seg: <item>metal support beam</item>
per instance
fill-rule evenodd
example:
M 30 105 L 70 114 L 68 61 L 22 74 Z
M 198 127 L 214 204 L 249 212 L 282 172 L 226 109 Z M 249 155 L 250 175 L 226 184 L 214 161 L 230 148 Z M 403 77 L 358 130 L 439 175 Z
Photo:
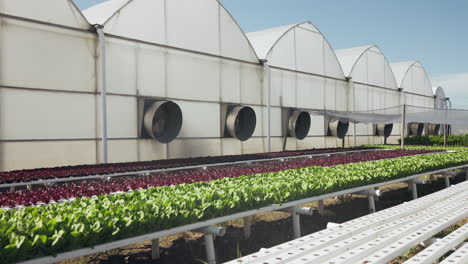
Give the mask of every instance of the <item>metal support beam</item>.
M 250 216 L 249 218 L 248 216 L 243 218 L 244 232 L 244 236 L 246 239 L 250 238 L 251 234 L 251 229 L 250 220 Z
M 468 168 L 465 168 L 465 180 L 467 180 L 468 182 Z
M 405 135 L 406 119 L 406 104 L 403 104 L 402 109 L 402 114 L 401 131 L 401 149 L 404 150 L 405 148 L 404 139 Z M 403 93 L 404 95 L 404 92 Z
M 324 205 L 323 200 L 319 200 L 318 203 L 318 212 L 321 216 L 324 212 Z
M 300 221 L 300 216 L 299 214 L 294 212 L 295 213 L 292 213 L 293 231 L 294 238 L 299 238 L 301 236 Z
M 375 205 L 374 197 L 373 195 L 369 195 L 368 197 L 369 209 L 370 213 L 374 213 L 376 212 Z
M 449 176 L 444 176 L 444 177 L 446 188 L 450 187 L 450 181 Z
M 214 239 L 212 234 L 205 234 L 204 236 L 206 252 L 207 263 L 210 264 L 216 264 L 216 258 L 214 244 Z
M 103 158 L 102 163 L 108 163 L 108 152 L 107 131 L 107 100 L 106 95 L 107 97 L 106 88 L 107 84 L 106 73 L 106 50 L 105 35 L 103 30 L 103 26 L 99 25 L 95 26 L 98 35 L 99 43 L 99 48 L 101 76 L 101 122 L 102 144 L 102 152 Z
M 151 240 L 152 244 L 151 251 L 153 261 L 154 260 L 160 259 L 160 249 L 159 238 L 158 238 Z
M 413 199 L 417 199 L 418 198 L 417 189 L 417 185 L 414 180 L 411 180 L 409 183 L 410 185 Z

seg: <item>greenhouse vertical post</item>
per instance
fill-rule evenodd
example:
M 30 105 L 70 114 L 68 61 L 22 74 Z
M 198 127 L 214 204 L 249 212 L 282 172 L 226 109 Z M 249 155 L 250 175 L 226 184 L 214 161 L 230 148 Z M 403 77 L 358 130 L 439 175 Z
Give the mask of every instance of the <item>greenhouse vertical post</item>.
M 99 40 L 100 54 L 101 78 L 101 118 L 102 140 L 103 163 L 108 163 L 107 128 L 107 107 L 106 88 L 107 84 L 106 75 L 106 55 L 105 36 L 102 25 L 95 25 Z
M 267 88 L 268 92 L 267 103 L 267 136 L 268 152 L 271 152 L 271 69 L 268 63 L 269 62 L 265 60 L 264 64 L 267 70 L 268 77 L 267 80 L 268 84 Z
M 406 118 L 406 104 L 403 104 L 402 106 L 401 129 L 401 137 L 400 135 L 401 141 L 401 148 L 403 151 L 405 147 L 404 145 L 404 141 Z

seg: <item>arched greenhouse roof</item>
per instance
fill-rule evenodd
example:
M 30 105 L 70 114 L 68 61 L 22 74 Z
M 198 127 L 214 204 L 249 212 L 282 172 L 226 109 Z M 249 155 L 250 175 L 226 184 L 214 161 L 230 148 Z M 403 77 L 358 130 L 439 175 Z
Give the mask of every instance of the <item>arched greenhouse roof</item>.
M 344 74 L 333 50 L 324 36 L 310 21 L 304 22 L 247 33 L 248 37 L 260 59 L 266 59 L 270 65 L 288 69 L 306 72 L 344 79 Z
M 367 46 L 364 46 L 338 50 L 335 51 L 337 58 L 340 63 L 346 77 L 352 78 L 354 82 L 358 82 L 371 85 L 379 86 L 396 90 L 398 87 L 394 75 L 386 57 L 378 46 L 374 45 Z
M 90 23 L 103 25 L 105 33 L 136 40 L 164 45 L 242 60 L 257 63 L 258 59 L 253 48 L 242 30 L 227 10 L 216 0 L 173 0 L 169 1 L 159 0 L 111 0 L 84 10 L 84 14 Z
M 8 15 L 30 19 L 44 22 L 54 24 L 76 28 L 89 30 L 90 25 L 81 12 L 76 6 L 72 0 L 1 0 L 0 9 L 0 13 Z
M 439 86 L 435 87 L 433 87 L 433 91 L 435 98 L 435 108 L 447 108 L 447 98 L 444 90 L 443 87 Z
M 428 96 L 434 96 L 430 79 L 421 63 L 417 61 L 408 61 L 406 62 L 402 62 L 392 63 L 391 66 L 395 76 L 397 83 L 398 87 L 403 89 L 406 92 Z

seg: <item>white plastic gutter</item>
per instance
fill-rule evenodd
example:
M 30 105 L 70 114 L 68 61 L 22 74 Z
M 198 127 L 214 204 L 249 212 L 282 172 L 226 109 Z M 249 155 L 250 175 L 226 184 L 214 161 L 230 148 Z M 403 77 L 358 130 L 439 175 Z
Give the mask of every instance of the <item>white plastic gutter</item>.
M 102 141 L 102 147 L 103 163 L 108 163 L 108 154 L 107 121 L 107 97 L 106 99 L 107 94 L 106 87 L 107 89 L 106 70 L 106 53 L 105 36 L 102 25 L 95 25 L 96 31 L 98 35 L 101 72 L 101 119 Z

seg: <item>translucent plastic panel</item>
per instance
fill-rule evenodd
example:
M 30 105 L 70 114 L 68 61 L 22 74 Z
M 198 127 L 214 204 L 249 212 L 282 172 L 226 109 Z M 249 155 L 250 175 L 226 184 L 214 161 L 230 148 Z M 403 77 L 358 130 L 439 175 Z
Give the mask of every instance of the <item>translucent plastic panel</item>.
M 282 125 L 281 108 L 277 107 L 271 107 L 271 136 L 278 136 L 278 137 L 282 136 Z M 268 128 L 268 116 L 267 109 L 265 106 L 263 109 L 263 126 L 264 136 L 268 135 L 267 134 Z M 257 116 L 257 121 L 259 118 L 259 116 Z M 257 125 L 260 126 L 260 124 Z
M 319 116 L 311 115 L 311 124 L 309 132 L 310 137 L 311 136 L 313 135 L 318 136 L 324 136 L 325 124 L 324 118 L 323 116 Z
M 325 109 L 336 110 L 336 95 L 337 97 L 336 90 L 336 81 L 332 79 L 325 79 L 325 89 L 324 87 L 325 95 Z
M 297 89 L 297 107 L 311 109 L 323 109 L 324 103 L 324 88 L 323 90 L 324 82 L 324 78 L 315 76 L 300 74 L 298 74 Z
M 138 70 L 136 66 L 136 44 L 128 41 L 111 38 L 106 38 L 107 80 L 107 91 L 112 93 L 131 94 L 136 94 L 137 87 L 136 76 Z
M 241 80 L 240 78 L 241 86 L 241 102 L 247 104 L 261 104 L 261 76 L 262 72 L 259 66 L 242 63 L 241 66 Z
M 0 170 L 5 171 L 23 169 L 28 169 L 42 167 L 50 167 L 70 165 L 88 164 L 92 164 L 96 163 L 96 141 L 92 140 L 86 141 L 65 141 L 13 142 L 4 142 L 0 143 L 0 147 L 2 150 L 2 154 L 0 158 Z
M 170 51 L 168 55 L 167 70 L 167 86 L 168 96 L 174 98 L 179 98 L 206 101 L 204 100 L 219 101 L 219 78 L 220 64 L 219 59 L 211 58 L 201 55 L 196 55 L 192 53 L 175 51 Z
M 105 24 L 105 32 L 112 34 L 145 41 L 164 44 L 166 43 L 165 34 L 165 11 L 164 0 L 139 0 L 137 1 L 132 1 L 123 8 L 109 21 Z
M 40 88 L 56 90 L 82 91 L 93 92 L 96 88 L 95 63 L 94 59 L 96 46 L 94 35 L 62 29 L 3 18 L 0 28 L 1 37 L 0 42 L 0 55 L 1 59 L 0 72 L 2 85 L 32 88 Z
M 358 60 L 355 64 L 352 70 L 350 75 L 352 78 L 354 82 L 368 83 L 367 61 L 367 53 L 364 53 Z
M 261 120 L 266 119 L 267 116 L 266 115 L 264 116 L 263 114 L 262 107 L 258 106 L 249 106 L 255 111 L 256 117 L 256 126 L 254 132 L 252 136 L 255 137 L 267 136 L 266 135 L 266 133 L 264 133 L 262 123 L 261 125 Z
M 134 161 L 138 160 L 138 147 L 137 140 L 108 140 L 108 156 L 109 162 L 127 162 Z M 102 156 L 98 151 L 98 158 L 101 163 Z
M 281 105 L 280 104 L 280 100 L 282 91 L 283 70 L 271 69 L 271 79 L 270 77 L 271 82 L 271 88 L 270 86 L 271 94 L 271 104 L 277 106 Z
M 368 110 L 368 90 L 367 86 L 358 84 L 354 84 L 355 90 L 355 100 L 354 98 L 355 106 L 355 111 L 359 111 Z
M 427 76 L 426 73 L 423 68 L 415 65 L 414 64 L 412 68 L 413 74 L 413 82 L 414 92 L 419 94 L 431 96 L 433 95 L 431 86 Z
M 221 141 L 222 147 L 221 151 L 221 155 L 233 155 L 240 154 L 241 152 L 241 146 L 242 142 L 237 139 L 233 138 L 222 138 Z
M 222 62 L 221 67 L 221 100 L 224 102 L 233 102 L 240 103 L 240 85 L 241 81 L 240 72 L 241 64 L 237 62 L 227 61 L 227 60 Z
M 401 87 L 401 89 L 402 87 L 404 92 L 414 92 L 413 79 L 413 72 L 411 68 L 410 68 L 406 74 L 402 82 Z
M 166 94 L 165 88 L 166 82 L 165 78 L 166 74 L 165 73 L 166 69 L 165 65 L 167 51 L 164 49 L 159 47 L 148 45 L 139 45 L 136 51 L 137 57 L 137 87 L 139 95 L 150 96 L 155 96 L 164 97 Z
M 291 30 L 278 41 L 272 50 L 268 59 L 270 64 L 271 65 L 289 69 L 296 69 L 295 64 L 296 66 L 295 58 L 294 53 L 295 55 L 295 41 L 294 30 Z
M 2 139 L 62 139 L 95 138 L 95 96 L 90 94 L 62 93 L 49 92 L 1 88 L 0 93 L 2 100 L 0 107 L 0 113 L 1 127 L 0 134 Z
M 296 82 L 297 74 L 293 72 L 285 71 L 283 72 L 282 85 L 282 106 L 293 107 L 297 106 L 296 105 Z
M 235 58 L 253 62 L 259 62 L 253 50 L 243 32 L 236 23 L 230 15 L 224 8 L 220 7 L 220 22 L 221 28 L 220 32 L 221 36 L 221 54 L 222 56 Z
M 137 98 L 128 96 L 117 96 L 107 95 L 107 106 L 108 138 L 136 138 L 138 130 L 137 125 Z M 101 101 L 97 97 L 96 104 L 96 118 L 98 126 L 96 131 L 99 138 L 101 135 Z
M 344 75 L 340 65 L 335 54 L 333 50 L 330 46 L 325 40 L 324 43 L 324 64 L 325 70 L 324 75 L 329 76 L 337 78 L 344 79 Z
M 336 110 L 348 110 L 348 101 L 347 103 L 348 98 L 352 95 L 350 85 L 347 83 L 343 81 L 338 81 L 337 79 L 336 84 L 336 100 L 335 98 L 336 106 Z
M 320 148 L 324 148 L 325 146 L 325 142 L 323 137 L 308 137 L 303 140 L 297 141 L 298 149 L 303 149 Z
M 383 55 L 369 50 L 367 53 L 367 61 L 368 79 L 368 83 L 371 84 L 379 86 L 385 86 L 385 59 Z
M 71 0 L 2 0 L 0 6 L 0 13 L 37 20 L 84 29 L 88 29 L 90 26 Z
M 199 51 L 215 54 L 219 54 L 219 5 L 217 1 L 209 0 L 201 0 L 197 1 L 189 0 L 178 0 L 176 1 L 166 1 L 167 36 L 169 45 Z
M 187 101 L 178 101 L 174 100 L 180 107 L 182 111 L 183 117 L 183 122 L 181 130 L 178 137 L 220 137 L 220 105 L 217 103 L 189 102 Z
M 387 61 L 384 65 L 385 67 L 385 87 L 397 90 L 398 88 L 396 81 L 391 68 Z
M 138 141 L 137 139 L 138 156 L 140 161 L 155 160 L 163 159 L 167 158 L 166 153 L 166 144 L 162 144 L 152 139 L 139 139 Z
M 256 153 L 265 151 L 266 149 L 266 144 L 265 146 L 262 138 L 250 138 L 250 139 L 241 143 L 242 147 L 241 146 L 242 152 L 242 154 Z
M 323 49 L 324 41 L 322 35 L 318 33 L 312 32 L 308 30 L 296 27 L 294 30 L 295 32 L 296 54 L 295 52 L 296 60 L 296 69 L 300 71 L 314 73 L 324 75 L 324 56 Z
M 177 139 L 167 145 L 168 148 L 169 158 L 198 157 L 203 156 L 212 156 L 221 155 L 221 144 L 220 139 Z

